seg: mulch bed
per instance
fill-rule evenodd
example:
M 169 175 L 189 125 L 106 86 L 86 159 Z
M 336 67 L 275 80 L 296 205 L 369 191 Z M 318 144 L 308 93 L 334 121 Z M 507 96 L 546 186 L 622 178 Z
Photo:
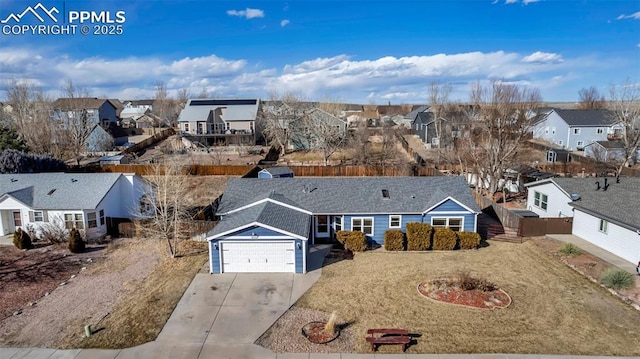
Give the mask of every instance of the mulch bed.
M 303 326 L 302 331 L 303 335 L 311 342 L 317 344 L 324 344 L 336 339 L 339 335 L 339 331 L 337 329 L 334 334 L 330 335 L 326 334 L 324 330 L 325 328 L 326 322 L 321 322 L 317 321 L 308 323 Z
M 477 289 L 467 290 L 451 286 L 441 287 L 435 289 L 431 289 L 433 281 L 426 281 L 418 284 L 418 292 L 427 298 L 435 301 L 468 307 L 485 309 L 506 308 L 511 304 L 511 299 L 509 295 L 501 289 L 497 289 L 492 291 L 481 291 Z

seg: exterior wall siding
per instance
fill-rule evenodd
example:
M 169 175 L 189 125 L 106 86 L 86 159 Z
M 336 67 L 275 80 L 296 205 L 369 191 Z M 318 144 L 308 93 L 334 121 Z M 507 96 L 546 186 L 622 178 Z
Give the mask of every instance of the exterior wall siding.
M 533 131 L 533 137 L 541 139 L 563 146 L 567 146 L 567 136 L 569 129 L 569 127 L 565 121 L 556 113 L 552 112 L 545 120 L 535 125 Z
M 305 262 L 306 248 L 306 241 L 304 241 L 296 238 L 295 243 L 295 273 L 306 273 L 306 269 L 304 266 Z
M 471 232 L 475 232 L 476 228 L 475 225 L 475 221 L 476 217 L 474 213 L 466 213 L 466 214 L 446 212 L 431 212 L 426 214 L 424 218 L 423 222 L 430 224 L 433 217 L 441 218 L 444 217 L 451 218 L 455 217 L 458 218 L 463 217 L 463 231 Z
M 265 236 L 275 236 L 284 237 L 283 233 L 277 232 L 272 230 L 257 226 L 254 226 L 235 232 L 224 237 L 233 236 L 246 236 L 250 237 L 254 233 L 258 235 L 258 239 Z
M 209 241 L 210 264 L 210 273 L 221 273 L 220 257 L 219 252 L 219 248 L 213 245 L 215 241 Z
M 572 234 L 580 237 L 591 243 L 608 251 L 632 263 L 636 264 L 640 259 L 640 235 L 628 229 L 609 222 L 607 226 L 607 233 L 599 232 L 600 219 L 596 217 L 576 209 L 574 215 L 573 227 Z
M 542 218 L 572 217 L 573 215 L 572 207 L 567 203 L 571 202 L 570 198 L 553 183 L 544 184 L 528 187 L 527 204 L 527 209 L 537 214 Z M 539 207 L 535 206 L 535 193 L 536 191 L 541 193 L 547 195 L 547 209 L 545 210 Z

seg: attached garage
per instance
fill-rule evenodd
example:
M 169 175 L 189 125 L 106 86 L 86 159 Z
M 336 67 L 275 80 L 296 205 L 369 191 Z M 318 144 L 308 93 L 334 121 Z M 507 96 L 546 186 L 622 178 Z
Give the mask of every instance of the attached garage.
M 295 242 L 290 240 L 288 241 L 265 241 L 253 242 L 223 241 L 219 242 L 220 254 L 221 272 L 286 272 L 295 273 Z

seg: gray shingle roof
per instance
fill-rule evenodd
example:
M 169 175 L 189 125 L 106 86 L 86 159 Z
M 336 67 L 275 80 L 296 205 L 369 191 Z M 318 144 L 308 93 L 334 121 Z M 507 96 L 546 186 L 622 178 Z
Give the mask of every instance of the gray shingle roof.
M 241 178 L 229 180 L 218 210 L 219 215 L 255 202 L 257 195 L 273 192 L 281 194 L 299 207 L 315 214 L 360 214 L 421 213 L 450 196 L 474 211 L 479 212 L 480 210 L 472 196 L 466 181 L 461 177 L 385 177 L 317 178 L 284 178 L 272 180 Z M 388 190 L 390 198 L 386 199 L 382 197 L 382 189 Z
M 225 121 L 255 121 L 260 103 L 257 99 L 251 100 L 211 100 L 195 99 L 188 101 L 185 107 L 181 112 L 178 120 L 179 122 L 202 121 L 206 121 L 210 112 L 218 108 L 222 108 L 222 113 L 221 118 Z
M 256 222 L 268 226 L 274 227 L 290 233 L 305 237 L 308 236 L 311 222 L 311 216 L 302 212 L 270 202 L 264 202 L 235 213 L 225 216 L 221 220 L 214 229 L 207 233 L 207 237 L 215 236 Z
M 553 110 L 570 126 L 608 126 L 616 123 L 612 112 L 608 110 L 598 109 L 581 110 L 579 109 L 556 109 Z
M 429 107 L 428 105 L 419 105 L 419 106 L 415 108 L 409 113 L 404 116 L 404 118 L 414 120 L 418 114 L 418 113 L 426 111 Z
M 620 183 L 616 183 L 615 178 L 608 178 L 608 189 L 605 191 L 601 190 L 604 185 L 604 178 L 555 178 L 551 180 L 569 194 L 580 194 L 580 199 L 569 204 L 593 215 L 603 218 L 609 221 L 634 230 L 640 229 L 640 178 L 636 178 L 626 177 L 620 178 Z M 596 180 L 600 182 L 601 189 L 597 190 Z
M 32 174 L 0 174 L 0 196 L 8 194 L 34 209 L 59 210 L 95 209 L 121 175 L 120 173 L 36 173 Z

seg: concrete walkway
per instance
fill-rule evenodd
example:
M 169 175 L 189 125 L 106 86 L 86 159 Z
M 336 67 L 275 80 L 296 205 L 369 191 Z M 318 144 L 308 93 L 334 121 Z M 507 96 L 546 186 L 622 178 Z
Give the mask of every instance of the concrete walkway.
M 615 255 L 575 235 L 569 234 L 548 234 L 547 237 L 566 243 L 573 243 L 581 249 L 607 262 L 613 266 L 633 274 L 637 274 L 635 265 L 622 258 Z
M 317 246 L 309 255 L 308 274 L 225 274 L 219 275 L 197 274 L 178 304 L 161 332 L 155 341 L 131 348 L 117 350 L 97 349 L 79 349 L 65 350 L 30 348 L 0 348 L 0 358 L 5 359 L 27 358 L 32 359 L 119 359 L 166 358 L 203 359 L 207 358 L 222 359 L 247 359 L 251 358 L 266 359 L 313 359 L 317 358 L 334 359 L 420 359 L 548 359 L 607 358 L 599 356 L 497 354 L 376 354 L 334 353 L 330 354 L 316 353 L 276 353 L 252 343 L 267 329 L 321 277 L 323 259 L 329 251 L 330 246 Z M 582 240 L 578 238 L 561 238 L 565 241 Z M 585 245 L 574 243 L 585 250 L 590 251 Z M 615 258 L 604 260 L 615 262 Z

